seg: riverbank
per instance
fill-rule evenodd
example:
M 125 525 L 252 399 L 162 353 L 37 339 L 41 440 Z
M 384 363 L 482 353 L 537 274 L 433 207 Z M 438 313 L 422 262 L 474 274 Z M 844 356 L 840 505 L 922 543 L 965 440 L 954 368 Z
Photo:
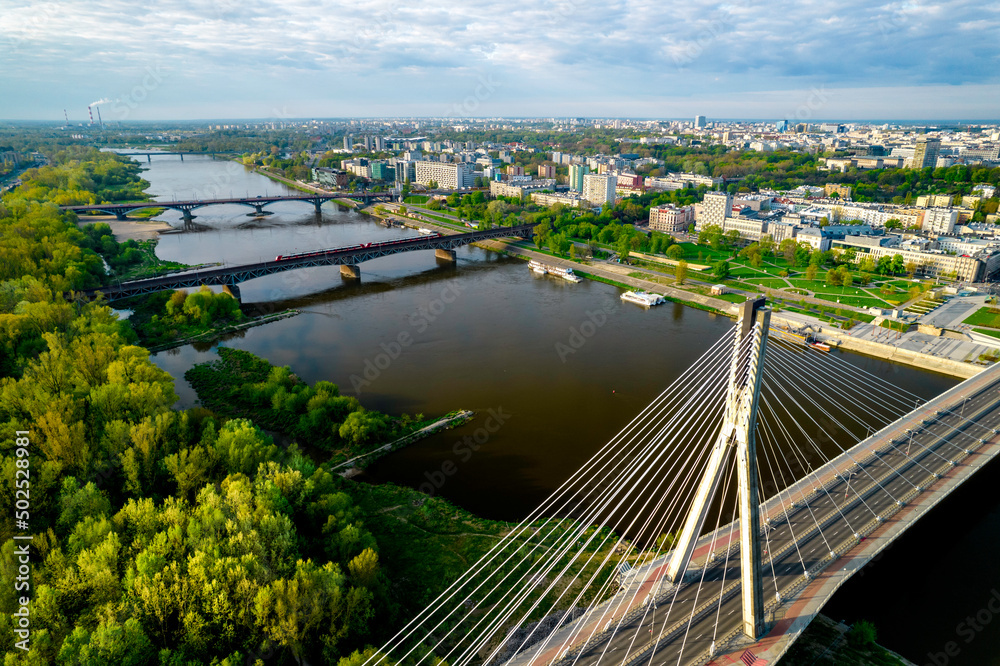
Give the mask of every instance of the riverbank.
M 147 348 L 151 354 L 194 343 L 214 341 L 226 335 L 295 316 L 301 313 L 297 310 L 291 309 L 273 314 L 267 315 L 224 327 L 211 329 L 199 334 L 153 346 Z
M 617 270 L 610 266 L 604 266 L 593 262 L 587 263 L 565 259 L 551 254 L 522 247 L 511 241 L 499 240 L 490 240 L 473 243 L 475 246 L 528 260 L 535 260 L 559 267 L 572 269 L 583 277 L 608 283 L 626 289 L 633 288 L 662 294 L 665 299 L 714 313 L 732 317 L 736 316 L 735 305 L 731 302 L 679 289 L 648 280 L 631 277 L 628 270 Z M 433 228 L 447 235 L 463 233 L 456 228 L 422 218 L 418 221 L 389 213 L 379 217 L 383 219 L 396 219 L 406 226 L 413 228 Z
M 988 366 L 927 354 L 884 342 L 861 339 L 849 331 L 831 327 L 813 317 L 782 312 L 772 314 L 772 325 L 788 327 L 795 330 L 807 330 L 816 335 L 817 339 L 833 347 L 956 377 L 967 379 L 980 373 Z M 891 336 L 887 333 L 886 340 L 892 340 Z
M 452 428 L 471 420 L 475 413 L 468 410 L 461 410 L 448 415 L 429 425 L 366 453 L 351 458 L 343 462 L 330 467 L 331 472 L 349 466 L 345 471 L 338 473 L 345 478 L 350 478 L 360 473 L 366 467 L 382 456 L 443 430 Z M 362 461 L 358 465 L 356 461 Z
M 96 215 L 79 217 L 79 224 L 98 223 L 105 223 L 111 228 L 114 239 L 120 243 L 129 240 L 143 241 L 157 239 L 160 233 L 173 231 L 174 227 L 167 223 L 159 220 L 118 220 L 114 215 Z
M 849 636 L 852 627 L 818 614 L 782 659 L 783 663 L 794 664 L 835 664 L 839 666 L 871 666 L 875 665 L 896 666 L 916 666 L 898 654 L 876 643 L 865 645 L 852 645 Z

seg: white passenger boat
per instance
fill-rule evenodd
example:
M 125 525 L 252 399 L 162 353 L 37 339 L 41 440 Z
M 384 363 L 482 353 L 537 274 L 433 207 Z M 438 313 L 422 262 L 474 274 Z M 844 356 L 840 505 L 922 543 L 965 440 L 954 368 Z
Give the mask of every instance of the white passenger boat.
M 637 304 L 646 307 L 650 307 L 664 303 L 665 299 L 660 295 L 652 293 L 648 293 L 643 291 L 631 291 L 621 294 L 620 298 L 625 301 Z

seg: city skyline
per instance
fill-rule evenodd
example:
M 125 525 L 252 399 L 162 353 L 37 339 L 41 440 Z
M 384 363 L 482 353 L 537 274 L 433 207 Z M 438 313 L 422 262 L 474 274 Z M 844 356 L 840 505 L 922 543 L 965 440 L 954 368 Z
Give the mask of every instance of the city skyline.
M 590 8 L 570 1 L 523 6 L 440 3 L 431 8 L 383 2 L 361 8 L 339 3 L 222 2 L 206 8 L 171 0 L 141 11 L 121 0 L 35 4 L 14 0 L 0 17 L 0 51 L 7 66 L 0 75 L 0 87 L 15 92 L 0 99 L 0 118 L 61 120 L 64 108 L 72 122 L 86 121 L 86 106 L 97 102 L 105 121 L 337 117 L 600 117 L 797 119 L 990 120 L 1000 105 L 1000 80 L 995 72 L 1000 50 L 991 36 L 1000 24 L 999 10 L 966 2 L 892 3 L 874 8 L 860 2 L 839 6 L 835 17 L 815 6 L 696 2 L 666 10 L 638 1 Z

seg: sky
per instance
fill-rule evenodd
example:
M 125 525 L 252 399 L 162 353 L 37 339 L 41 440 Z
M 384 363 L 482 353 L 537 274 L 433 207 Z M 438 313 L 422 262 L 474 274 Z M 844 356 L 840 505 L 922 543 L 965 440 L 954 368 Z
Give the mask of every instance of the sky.
M 435 117 L 552 116 L 686 118 L 698 114 L 721 118 L 989 120 L 1000 117 L 1000 3 L 842 0 L 796 0 L 667 3 L 657 0 L 468 1 L 184 0 L 4 0 L 0 18 L 0 119 L 60 120 L 65 109 L 72 123 L 87 120 L 87 105 L 98 101 L 105 121 L 226 118 Z

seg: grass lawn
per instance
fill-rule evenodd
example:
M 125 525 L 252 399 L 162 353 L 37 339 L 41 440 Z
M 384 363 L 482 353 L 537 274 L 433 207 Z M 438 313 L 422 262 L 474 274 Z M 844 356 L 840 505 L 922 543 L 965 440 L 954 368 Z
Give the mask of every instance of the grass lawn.
M 974 313 L 965 319 L 963 323 L 975 326 L 985 326 L 1000 327 L 1000 309 L 989 307 L 984 307 L 979 309 Z
M 973 331 L 996 338 L 1000 338 L 1000 330 L 990 329 L 977 328 L 973 328 Z
M 904 332 L 909 328 L 910 324 L 888 320 L 883 320 L 880 326 L 894 330 Z
M 404 203 L 411 204 L 421 204 L 426 203 L 429 199 L 429 197 L 421 195 L 410 195 L 404 199 Z
M 830 301 L 835 303 L 839 300 L 840 304 L 849 306 L 866 308 L 871 307 L 886 308 L 890 305 L 880 299 L 863 296 L 841 295 L 835 294 L 817 293 L 814 298 Z
M 780 278 L 749 278 L 744 281 L 750 282 L 759 286 L 770 289 L 787 289 L 788 286 L 785 280 Z
M 463 230 L 464 231 L 469 229 L 463 225 L 453 220 L 428 213 L 425 209 L 419 209 L 419 216 L 430 219 L 449 227 Z M 413 216 L 409 216 L 413 219 L 420 221 Z

